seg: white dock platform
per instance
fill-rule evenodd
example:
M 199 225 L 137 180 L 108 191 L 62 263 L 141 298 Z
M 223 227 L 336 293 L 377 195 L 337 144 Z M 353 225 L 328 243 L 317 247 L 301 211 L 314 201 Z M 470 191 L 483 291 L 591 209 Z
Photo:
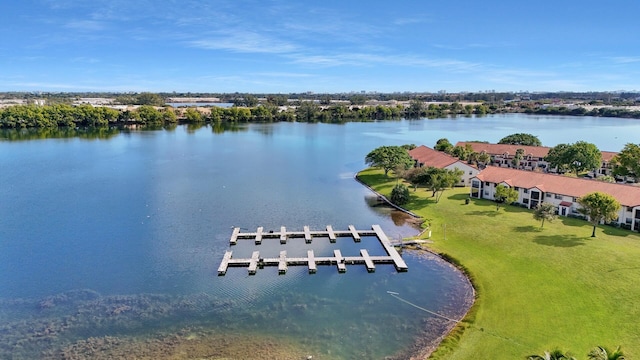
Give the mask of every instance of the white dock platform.
M 279 238 L 281 243 L 286 244 L 288 238 L 304 238 L 306 243 L 311 243 L 314 236 L 328 238 L 331 242 L 335 242 L 337 237 L 352 237 L 355 242 L 359 242 L 362 236 L 376 236 L 387 255 L 383 256 L 371 256 L 366 249 L 360 249 L 360 256 L 343 256 L 340 250 L 333 250 L 333 256 L 325 257 L 316 257 L 312 249 L 307 251 L 307 257 L 287 257 L 287 251 L 280 251 L 279 256 L 275 258 L 261 258 L 259 251 L 253 251 L 251 258 L 240 258 L 236 259 L 232 257 L 232 251 L 226 251 L 218 269 L 218 275 L 222 276 L 226 274 L 228 267 L 248 267 L 249 275 L 254 275 L 258 268 L 265 266 L 278 266 L 278 274 L 285 274 L 290 265 L 307 265 L 310 273 L 315 273 L 318 265 L 335 265 L 340 273 L 346 272 L 346 265 L 364 264 L 369 272 L 375 272 L 375 264 L 393 264 L 398 272 L 408 271 L 408 267 L 400 255 L 391 244 L 388 238 L 379 225 L 373 225 L 371 230 L 358 230 L 350 224 L 347 231 L 334 231 L 332 225 L 327 225 L 326 230 L 315 231 L 304 225 L 303 231 L 291 231 L 287 232 L 285 226 L 281 227 L 280 232 L 264 232 L 263 227 L 258 227 L 256 233 L 241 233 L 239 228 L 234 228 L 229 244 L 234 245 L 241 239 L 254 239 L 256 245 L 261 244 L 264 238 Z

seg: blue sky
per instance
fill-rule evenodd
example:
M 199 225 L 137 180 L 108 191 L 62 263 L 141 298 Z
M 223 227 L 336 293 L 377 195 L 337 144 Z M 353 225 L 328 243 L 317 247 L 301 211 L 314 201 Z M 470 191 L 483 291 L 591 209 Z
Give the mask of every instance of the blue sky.
M 0 3 L 0 91 L 140 91 L 288 93 L 292 92 L 411 91 L 595 91 L 640 90 L 640 0 L 583 1 L 566 0 L 519 2 L 466 0 L 324 1 L 242 0 L 229 1 L 153 0 L 5 0 Z

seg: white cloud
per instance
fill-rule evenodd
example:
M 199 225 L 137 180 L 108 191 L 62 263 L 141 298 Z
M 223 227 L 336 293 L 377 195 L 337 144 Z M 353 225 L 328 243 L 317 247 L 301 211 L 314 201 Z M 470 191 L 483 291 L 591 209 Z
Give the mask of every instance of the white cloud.
M 72 58 L 71 61 L 77 63 L 85 63 L 92 64 L 99 63 L 100 61 L 100 60 L 96 58 L 86 57 L 74 57 L 76 58 Z
M 482 64 L 453 59 L 443 59 L 423 57 L 418 57 L 414 55 L 398 54 L 388 55 L 384 55 L 365 53 L 355 53 L 328 55 L 308 55 L 299 53 L 291 56 L 294 63 L 305 64 L 320 66 L 344 66 L 348 65 L 355 66 L 366 66 L 387 65 L 411 67 L 443 68 L 449 71 L 473 71 L 479 68 Z
M 253 73 L 252 75 L 258 76 L 269 77 L 290 78 L 306 78 L 315 76 L 311 74 L 299 73 L 277 72 L 263 72 L 259 73 Z
M 88 20 L 75 20 L 68 22 L 64 27 L 68 28 L 81 31 L 100 31 L 106 29 L 106 24 L 100 21 Z
M 231 32 L 214 36 L 209 38 L 187 42 L 192 47 L 216 50 L 226 50 L 234 52 L 253 53 L 288 53 L 296 50 L 296 46 L 288 42 L 275 39 L 269 37 L 258 33 L 246 31 L 240 31 L 236 32 Z
M 431 20 L 425 17 L 408 17 L 404 18 L 398 18 L 394 20 L 393 19 L 393 24 L 400 26 L 407 25 L 423 23 L 429 23 L 432 21 Z
M 613 57 L 609 58 L 611 60 L 615 63 L 620 64 L 624 64 L 635 63 L 640 62 L 640 56 L 632 57 L 634 56 L 621 56 L 617 57 Z

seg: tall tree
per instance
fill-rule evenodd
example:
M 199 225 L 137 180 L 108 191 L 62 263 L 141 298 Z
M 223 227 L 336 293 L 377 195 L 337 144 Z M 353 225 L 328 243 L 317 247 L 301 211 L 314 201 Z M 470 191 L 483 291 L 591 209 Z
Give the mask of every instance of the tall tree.
M 496 203 L 496 211 L 499 210 L 500 203 L 510 204 L 518 200 L 518 195 L 519 197 L 518 191 L 510 187 L 506 186 L 500 183 L 496 188 L 494 196 Z
M 464 147 L 460 146 L 454 146 L 451 151 L 451 155 L 456 157 L 464 161 L 468 160 L 470 154 L 473 153 L 473 149 L 471 145 L 466 143 Z
M 415 192 L 418 186 L 427 186 L 430 177 L 429 168 L 427 167 L 414 167 L 404 172 L 403 177 L 406 180 L 412 185 Z
M 515 168 L 520 168 L 521 161 L 523 160 L 524 156 L 524 149 L 520 148 L 518 148 L 512 160 L 512 164 L 513 164 Z
M 177 116 L 174 111 L 173 108 L 169 107 L 165 107 L 163 111 L 162 112 L 162 118 L 165 123 L 176 123 L 177 121 Z
M 528 146 L 541 146 L 542 144 L 538 137 L 531 134 L 525 133 L 515 133 L 502 138 L 498 143 L 499 144 L 523 145 Z
M 620 203 L 611 195 L 599 192 L 592 192 L 578 199 L 578 203 L 582 206 L 578 210 L 580 213 L 588 217 L 589 222 L 593 224 L 593 229 L 591 237 L 596 237 L 596 227 L 601 221 L 608 222 L 617 219 L 618 215 L 617 213 L 620 208 Z
M 613 172 L 614 175 L 628 176 L 632 176 L 637 179 L 640 175 L 640 144 L 627 143 L 621 151 L 616 155 L 612 161 L 614 165 Z
M 541 228 L 543 228 L 545 220 L 552 222 L 557 216 L 555 212 L 557 207 L 551 203 L 545 202 L 541 202 L 538 206 L 534 211 L 533 215 L 534 219 L 541 222 Z
M 434 147 L 435 150 L 440 151 L 447 153 L 449 153 L 453 149 L 453 145 L 451 144 L 447 138 L 442 138 L 438 140 L 437 141 Z
M 161 124 L 163 120 L 163 116 L 155 107 L 148 105 L 142 105 L 135 110 L 136 114 L 137 112 L 141 121 L 146 124 Z
M 568 163 L 571 159 L 568 159 L 568 150 L 570 146 L 569 144 L 559 144 L 549 149 L 547 156 L 543 159 L 548 162 L 551 168 L 557 168 L 559 172 L 562 172 L 568 170 Z
M 486 166 L 491 160 L 491 156 L 487 153 L 484 151 L 483 151 L 479 153 L 477 160 L 479 165 Z
M 253 117 L 256 121 L 272 121 L 273 119 L 273 112 L 266 106 L 262 105 L 260 106 L 254 107 L 250 109 L 251 113 Z
M 432 191 L 432 197 L 435 197 L 436 203 L 438 203 L 442 195 L 446 189 L 451 188 L 460 182 L 461 178 L 464 173 L 463 171 L 456 168 L 452 170 L 432 167 L 427 168 L 426 185 L 429 190 Z
M 602 162 L 602 154 L 595 144 L 590 143 L 583 141 L 578 141 L 571 146 L 569 153 L 570 157 L 572 160 L 568 167 L 573 170 L 576 175 L 581 171 L 594 170 L 600 167 Z
M 602 159 L 602 155 L 598 148 L 594 144 L 583 141 L 579 141 L 573 144 L 560 144 L 550 149 L 545 159 L 549 163 L 551 167 L 556 167 L 561 171 L 569 170 L 573 171 L 577 176 L 579 172 L 590 170 L 594 170 L 600 167 Z
M 624 355 L 619 345 L 615 350 L 611 351 L 605 347 L 599 346 L 590 351 L 588 355 L 588 360 L 626 360 Z
M 197 110 L 193 108 L 187 108 L 184 114 L 184 117 L 187 123 L 199 123 L 204 121 L 204 118 L 202 114 Z
M 406 108 L 405 113 L 406 117 L 416 119 L 414 118 L 419 118 L 423 116 L 425 111 L 425 104 L 423 101 L 416 99 L 410 101 L 410 105 Z
M 316 121 L 318 116 L 320 112 L 320 109 L 318 105 L 311 101 L 303 101 L 297 107 L 295 111 L 296 119 L 301 122 L 311 122 Z
M 414 161 L 403 147 L 397 146 L 383 146 L 375 149 L 365 156 L 365 163 L 369 166 L 383 168 L 386 177 L 389 171 L 401 166 L 408 170 L 414 163 Z

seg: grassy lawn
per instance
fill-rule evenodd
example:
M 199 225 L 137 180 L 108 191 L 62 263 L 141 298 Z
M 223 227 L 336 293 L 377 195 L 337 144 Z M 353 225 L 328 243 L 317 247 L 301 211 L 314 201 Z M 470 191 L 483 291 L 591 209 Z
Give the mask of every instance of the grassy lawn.
M 640 234 L 605 226 L 598 227 L 596 238 L 590 238 L 592 226 L 585 221 L 560 217 L 552 223 L 546 222 L 542 229 L 529 210 L 513 206 L 501 207 L 498 212 L 493 201 L 472 199 L 467 206 L 464 201 L 468 196 L 468 187 L 446 190 L 439 203 L 432 200 L 431 193 L 423 189 L 413 192 L 411 202 L 404 207 L 431 221 L 433 250 L 453 257 L 467 269 L 473 279 L 479 295 L 473 309 L 459 328 L 464 328 L 464 332 L 455 333 L 447 339 L 432 357 L 446 359 L 523 359 L 527 356 L 556 348 L 569 352 L 578 359 L 586 359 L 588 351 L 599 344 L 612 349 L 621 344 L 627 359 L 640 359 Z M 388 197 L 395 182 L 378 170 L 369 169 L 360 173 L 359 178 L 380 193 Z

